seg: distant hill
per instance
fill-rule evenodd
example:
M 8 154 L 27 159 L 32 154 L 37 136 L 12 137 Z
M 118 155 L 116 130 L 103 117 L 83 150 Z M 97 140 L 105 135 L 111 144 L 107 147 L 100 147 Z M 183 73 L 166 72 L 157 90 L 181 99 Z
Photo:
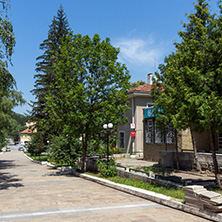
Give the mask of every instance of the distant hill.
M 16 120 L 19 125 L 24 126 L 27 121 L 29 120 L 29 116 L 21 114 L 20 114 L 13 112 L 12 117 L 15 121 Z
M 19 140 L 19 133 L 27 128 L 26 123 L 27 121 L 28 123 L 29 117 L 29 116 L 21 114 L 20 114 L 13 112 L 12 117 L 11 125 L 10 129 L 8 133 L 8 137 L 12 139 L 15 142 L 13 143 L 17 143 Z

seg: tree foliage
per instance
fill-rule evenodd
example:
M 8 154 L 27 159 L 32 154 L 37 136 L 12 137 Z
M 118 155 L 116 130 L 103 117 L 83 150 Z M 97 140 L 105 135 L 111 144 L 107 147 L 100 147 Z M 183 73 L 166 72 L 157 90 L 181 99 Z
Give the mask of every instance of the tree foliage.
M 81 141 L 78 139 L 71 137 L 64 136 L 60 135 L 61 136 L 55 136 L 51 139 L 50 144 L 49 154 L 50 152 L 50 158 L 58 164 L 62 164 L 60 165 L 67 164 L 71 166 L 74 166 L 75 163 L 77 158 L 80 156 L 81 152 Z
M 141 85 L 147 84 L 146 83 L 146 82 L 142 80 L 138 80 L 138 81 L 131 83 L 130 88 L 131 89 L 133 89 Z
M 8 70 L 8 65 L 11 64 L 11 58 L 15 44 L 15 39 L 13 31 L 13 27 L 9 19 L 7 14 L 7 10 L 9 5 L 8 1 L 2 1 L 0 4 L 4 8 L 0 12 L 0 145 L 1 147 L 5 145 L 5 137 L 7 136 L 7 132 L 10 128 L 12 110 L 15 106 L 20 105 L 24 103 L 21 93 L 16 90 L 16 83 L 12 75 Z
M 98 34 L 95 34 L 92 39 L 88 36 L 74 35 L 67 37 L 60 48 L 62 54 L 58 55 L 58 60 L 54 64 L 55 74 L 54 91 L 49 93 L 46 98 L 47 110 L 49 119 L 44 123 L 54 127 L 56 131 L 62 132 L 65 135 L 73 136 L 77 138 L 82 137 L 83 155 L 84 163 L 87 150 L 87 142 L 92 138 L 98 139 L 98 135 L 103 131 L 102 126 L 108 119 L 114 126 L 125 121 L 123 117 L 126 110 L 127 99 L 126 95 L 130 86 L 129 81 L 130 76 L 125 66 L 117 62 L 119 50 L 112 46 L 109 39 L 101 40 Z
M 28 123 L 29 117 L 29 116 L 12 112 L 12 118 L 10 122 L 10 128 L 9 128 L 7 133 L 7 137 L 11 138 L 14 142 L 18 142 L 20 140 L 19 135 L 19 133 L 27 128 L 26 123 L 27 121 Z
M 54 75 L 55 71 L 53 65 L 58 59 L 58 55 L 61 54 L 60 49 L 61 42 L 65 40 L 70 30 L 68 21 L 62 6 L 60 5 L 57 15 L 53 18 L 52 23 L 49 27 L 48 38 L 43 41 L 40 45 L 40 49 L 43 50 L 43 54 L 37 58 L 36 69 L 37 74 L 33 77 L 37 80 L 35 80 L 35 87 L 32 92 L 36 99 L 32 104 L 31 120 L 36 123 L 36 127 L 38 130 L 45 131 L 45 137 L 50 137 L 50 134 L 57 134 L 57 132 L 53 132 L 51 127 L 49 127 L 46 125 L 41 125 L 41 119 L 48 119 L 48 114 L 46 110 L 46 98 L 45 98 L 48 93 L 53 93 L 55 89 L 54 88 L 54 83 L 55 79 Z
M 155 103 L 156 111 L 158 106 L 164 111 L 158 114 L 157 121 L 164 123 L 171 122 L 176 129 L 185 129 L 190 127 L 192 131 L 203 131 L 208 130 L 211 138 L 211 147 L 213 155 L 215 172 L 218 184 L 220 185 L 220 181 L 218 177 L 218 169 L 216 159 L 214 134 L 222 130 L 222 95 L 221 84 L 222 78 L 221 59 L 221 41 L 222 37 L 221 26 L 221 13 L 217 16 L 209 11 L 209 4 L 204 0 L 198 0 L 198 4 L 195 4 L 195 12 L 187 16 L 190 22 L 183 24 L 184 31 L 178 33 L 182 40 L 180 43 L 175 43 L 176 50 L 165 59 L 165 64 L 159 66 L 160 74 L 156 73 L 157 79 L 154 83 L 152 93 Z
M 41 154 L 43 152 L 47 150 L 47 146 L 44 144 L 47 144 L 46 137 L 45 139 L 44 131 L 38 130 L 37 132 L 33 134 L 31 140 L 28 145 L 28 152 L 32 155 L 37 156 Z

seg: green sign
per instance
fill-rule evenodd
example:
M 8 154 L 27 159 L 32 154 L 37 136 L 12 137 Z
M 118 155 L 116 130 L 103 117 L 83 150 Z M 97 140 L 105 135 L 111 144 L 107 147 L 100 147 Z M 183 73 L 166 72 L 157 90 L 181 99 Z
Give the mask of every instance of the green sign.
M 147 108 L 143 109 L 144 113 L 144 118 L 152 118 L 157 116 L 153 114 L 153 107 L 149 107 L 151 108 Z M 158 108 L 158 112 L 161 112 L 161 110 L 162 109 Z

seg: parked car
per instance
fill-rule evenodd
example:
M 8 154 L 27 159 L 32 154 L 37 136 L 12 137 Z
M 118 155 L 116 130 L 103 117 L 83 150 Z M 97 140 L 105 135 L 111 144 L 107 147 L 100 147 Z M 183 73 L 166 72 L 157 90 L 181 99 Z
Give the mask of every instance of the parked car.
M 18 151 L 25 151 L 25 148 L 24 147 L 20 147 L 19 146 Z
M 10 147 L 6 147 L 6 152 L 10 152 L 11 151 Z

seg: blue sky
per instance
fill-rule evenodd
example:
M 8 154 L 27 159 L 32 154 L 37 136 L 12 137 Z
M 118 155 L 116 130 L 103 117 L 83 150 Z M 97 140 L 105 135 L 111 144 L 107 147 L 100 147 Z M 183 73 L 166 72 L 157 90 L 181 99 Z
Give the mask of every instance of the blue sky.
M 182 23 L 187 21 L 185 13 L 189 14 L 194 11 L 193 0 L 62 0 L 11 0 L 10 20 L 13 24 L 16 40 L 16 44 L 15 51 L 12 58 L 13 67 L 10 67 L 10 71 L 13 75 L 17 83 L 18 90 L 23 92 L 23 96 L 27 102 L 35 99 L 30 92 L 34 87 L 34 81 L 36 57 L 42 55 L 43 51 L 39 50 L 39 46 L 47 36 L 50 25 L 59 8 L 60 4 L 62 4 L 70 25 L 75 34 L 79 33 L 83 35 L 87 34 L 92 37 L 96 32 L 100 35 L 102 39 L 109 37 L 113 45 L 120 48 L 119 60 L 127 66 L 131 76 L 131 82 L 139 80 L 147 81 L 147 74 L 151 72 L 155 72 L 160 64 L 164 62 L 164 57 L 170 54 L 174 49 L 173 44 L 175 40 L 179 42 L 178 31 L 182 29 Z M 26 110 L 31 110 L 27 103 L 26 105 L 13 109 L 18 113 L 26 113 Z M 213 11 L 217 10 L 216 4 L 217 0 L 211 0 L 210 4 Z

